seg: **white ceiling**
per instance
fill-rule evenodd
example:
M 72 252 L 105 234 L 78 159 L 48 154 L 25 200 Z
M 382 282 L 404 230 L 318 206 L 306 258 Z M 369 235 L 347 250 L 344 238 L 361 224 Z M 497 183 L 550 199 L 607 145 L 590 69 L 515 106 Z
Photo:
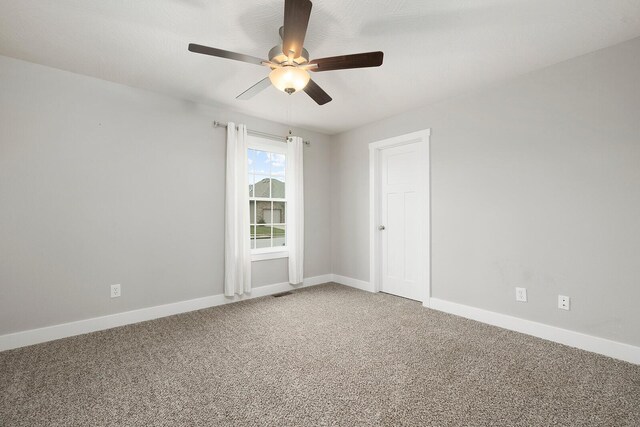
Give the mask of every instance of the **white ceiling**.
M 278 29 L 282 22 L 284 0 L 0 0 L 0 54 L 208 104 L 227 107 L 236 111 L 332 134 L 345 130 L 627 40 L 640 36 L 640 0 L 315 0 L 305 46 L 314 58 L 377 50 L 385 51 L 385 61 L 381 68 L 335 71 L 311 75 L 333 98 L 333 102 L 319 107 L 303 93 L 289 96 L 271 87 L 249 101 L 238 101 L 234 97 L 268 74 L 268 68 L 190 53 L 186 46 L 191 42 L 266 58 L 268 50 L 278 42 Z

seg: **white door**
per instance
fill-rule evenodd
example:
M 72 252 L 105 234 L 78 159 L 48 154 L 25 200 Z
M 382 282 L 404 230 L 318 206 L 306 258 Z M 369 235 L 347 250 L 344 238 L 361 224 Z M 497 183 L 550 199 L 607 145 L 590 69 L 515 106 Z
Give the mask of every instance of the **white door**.
M 422 301 L 425 295 L 424 266 L 428 261 L 423 254 L 424 229 L 427 225 L 427 216 L 424 211 L 423 196 L 425 189 L 422 170 L 428 167 L 420 165 L 421 153 L 419 143 L 415 142 L 380 150 L 380 223 L 378 228 L 380 233 L 381 277 L 380 285 L 383 292 Z

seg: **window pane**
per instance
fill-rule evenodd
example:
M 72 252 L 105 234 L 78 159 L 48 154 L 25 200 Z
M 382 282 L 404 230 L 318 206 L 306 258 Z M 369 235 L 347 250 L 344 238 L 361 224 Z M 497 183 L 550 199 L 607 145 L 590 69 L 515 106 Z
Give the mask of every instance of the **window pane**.
M 284 198 L 285 196 L 285 188 L 284 177 L 274 177 L 271 182 L 272 184 L 272 197 L 275 198 Z
M 249 189 L 250 197 L 263 197 L 270 198 L 270 177 L 263 175 L 257 175 L 249 174 L 248 178 L 249 180 Z
M 252 249 L 256 247 L 255 238 L 256 227 L 252 225 L 251 227 L 250 225 L 250 231 L 251 247 Z
M 254 224 L 256 223 L 255 218 L 255 206 L 256 202 L 252 200 L 250 202 L 250 224 Z
M 270 221 L 271 201 L 256 201 L 256 224 L 267 224 L 271 223 Z
M 257 160 L 257 151 L 253 149 L 248 149 L 247 157 L 248 159 L 248 169 L 249 173 L 252 173 L 256 164 Z
M 259 225 L 256 228 L 256 248 L 266 248 L 271 247 L 271 226 Z
M 276 153 L 271 153 L 271 175 L 274 177 L 280 177 L 281 180 L 284 181 L 285 171 L 286 166 L 285 155 Z
M 258 150 L 250 149 L 248 151 L 248 166 L 249 172 L 259 175 L 270 175 L 270 168 L 271 164 L 270 159 L 270 153 Z
M 275 225 L 277 226 L 273 226 L 273 246 L 275 247 L 286 246 L 286 226 L 282 225 Z
M 270 201 L 270 203 L 263 211 L 263 218 L 266 224 L 272 224 L 273 222 L 273 211 L 272 204 Z
M 285 202 L 273 202 L 272 211 L 272 220 L 273 224 L 286 223 L 286 216 L 285 212 L 286 204 Z
M 254 179 L 253 193 L 253 197 L 264 198 L 270 198 L 270 191 L 271 181 L 269 177 L 256 175 Z

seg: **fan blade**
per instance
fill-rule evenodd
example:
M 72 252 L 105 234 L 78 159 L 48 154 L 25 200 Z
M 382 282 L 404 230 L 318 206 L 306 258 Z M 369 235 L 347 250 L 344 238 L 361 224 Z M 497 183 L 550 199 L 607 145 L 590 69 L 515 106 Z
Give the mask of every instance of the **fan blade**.
M 240 61 L 257 65 L 263 65 L 263 60 L 259 58 L 251 56 L 233 52 L 206 46 L 195 44 L 189 44 L 188 49 L 189 51 L 202 54 Z
M 317 68 L 310 68 L 310 71 L 316 72 L 336 70 L 347 69 L 370 67 L 376 67 L 382 65 L 383 61 L 383 52 L 379 51 L 373 52 L 346 55 L 311 60 L 309 64 L 317 64 Z
M 303 90 L 319 105 L 323 105 L 331 101 L 332 99 L 323 89 L 312 80 L 309 81 Z
M 236 99 L 247 100 L 251 98 L 271 85 L 271 81 L 270 81 L 269 77 L 266 77 L 236 97 Z
M 312 7 L 312 2 L 308 0 L 285 0 L 284 20 L 283 41 L 282 47 L 284 55 L 291 58 L 296 58 L 301 57 L 304 40 L 306 33 Z

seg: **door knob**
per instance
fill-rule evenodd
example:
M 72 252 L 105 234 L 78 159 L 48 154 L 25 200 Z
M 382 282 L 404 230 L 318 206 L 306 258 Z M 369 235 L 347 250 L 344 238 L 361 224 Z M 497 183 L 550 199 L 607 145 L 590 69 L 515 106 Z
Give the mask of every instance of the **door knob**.
M 381 225 L 377 228 L 381 231 L 385 230 L 385 226 L 383 225 Z

